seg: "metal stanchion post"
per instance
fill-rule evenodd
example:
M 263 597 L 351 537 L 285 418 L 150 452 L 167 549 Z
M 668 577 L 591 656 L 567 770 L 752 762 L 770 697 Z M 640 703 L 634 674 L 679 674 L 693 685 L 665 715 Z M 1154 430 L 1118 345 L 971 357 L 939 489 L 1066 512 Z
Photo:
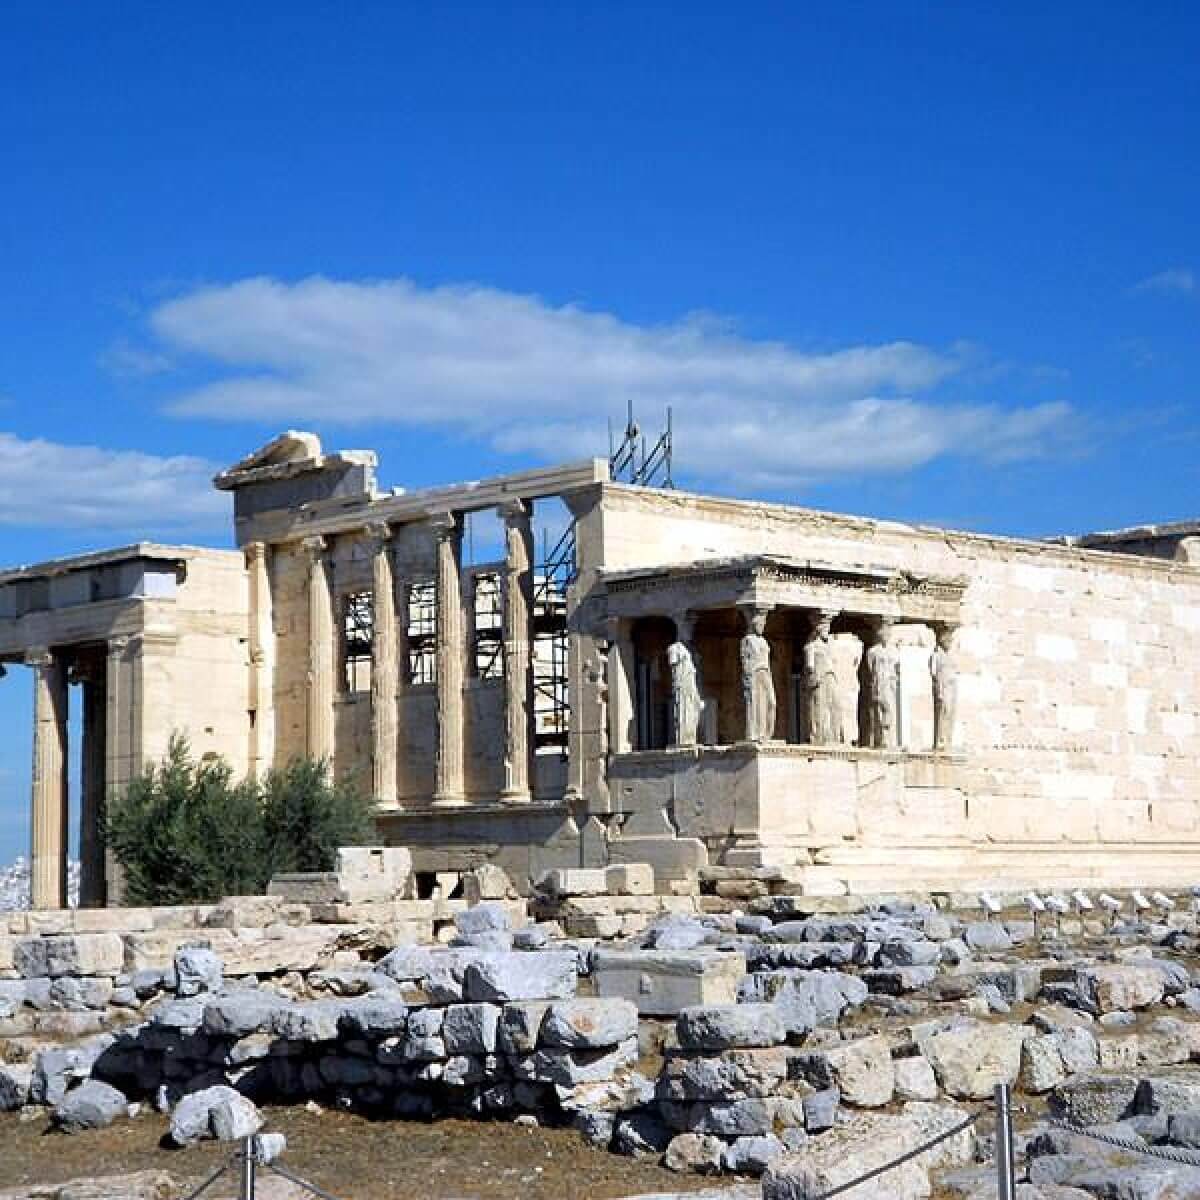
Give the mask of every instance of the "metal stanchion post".
M 243 1140 L 241 1159 L 241 1166 L 239 1186 L 239 1200 L 255 1200 L 255 1177 L 257 1153 L 256 1137 L 252 1134 Z
M 994 1095 L 996 1110 L 995 1155 L 997 1170 L 997 1200 L 1015 1200 L 1015 1183 L 1013 1129 L 1010 1086 L 1002 1083 L 995 1086 Z

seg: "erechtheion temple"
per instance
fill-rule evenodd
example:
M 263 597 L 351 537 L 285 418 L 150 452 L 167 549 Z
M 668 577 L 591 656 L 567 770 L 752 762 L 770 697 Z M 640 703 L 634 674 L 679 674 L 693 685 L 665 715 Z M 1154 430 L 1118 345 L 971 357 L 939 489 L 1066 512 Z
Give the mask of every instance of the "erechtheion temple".
M 381 841 L 411 847 L 418 872 L 452 871 L 494 859 L 519 881 L 552 867 L 650 861 L 664 885 L 703 866 L 783 868 L 812 893 L 921 886 L 1193 883 L 1200 875 L 1200 572 L 1190 556 L 1198 527 L 1168 526 L 1035 543 L 613 482 L 603 459 L 414 492 L 377 490 L 372 453 L 325 453 L 314 434 L 286 433 L 217 477 L 216 487 L 233 493 L 237 552 L 145 543 L 0 573 L 0 663 L 28 666 L 34 685 L 33 845 L 35 907 L 63 904 L 68 833 L 67 761 L 79 754 L 84 904 L 111 902 L 99 825 L 105 800 L 164 752 L 173 730 L 186 733 L 196 754 L 219 752 L 240 772 L 259 771 L 299 754 L 325 757 L 377 798 Z M 462 547 L 469 513 L 498 513 L 503 543 L 491 562 L 466 562 Z M 556 552 L 538 556 L 533 531 L 543 502 L 565 505 L 573 519 Z M 80 685 L 79 721 L 68 721 L 70 685 Z M 83 748 L 66 745 L 78 725 Z

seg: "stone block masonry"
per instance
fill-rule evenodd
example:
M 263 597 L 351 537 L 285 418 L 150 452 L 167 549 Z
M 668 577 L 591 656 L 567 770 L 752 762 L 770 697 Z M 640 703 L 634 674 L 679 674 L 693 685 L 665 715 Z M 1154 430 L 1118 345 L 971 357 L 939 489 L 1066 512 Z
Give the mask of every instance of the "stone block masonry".
M 174 1127 L 201 1132 L 257 1121 L 254 1104 L 317 1102 L 389 1119 L 454 1115 L 572 1124 L 586 1139 L 619 1153 L 659 1155 L 674 1170 L 765 1175 L 764 1196 L 819 1195 L 868 1165 L 884 1163 L 988 1106 L 995 1083 L 1006 1082 L 1058 1115 L 1153 1145 L 1191 1144 L 1200 1093 L 1187 1069 L 1200 1060 L 1200 920 L 1179 893 L 1148 907 L 1122 894 L 1116 912 L 1030 921 L 1020 896 L 993 895 L 985 918 L 975 897 L 820 900 L 768 893 L 751 901 L 752 912 L 660 912 L 641 932 L 608 940 L 564 936 L 552 921 L 526 924 L 525 901 L 410 901 L 410 912 L 424 911 L 428 934 L 418 942 L 366 924 L 332 926 L 320 946 L 306 943 L 317 926 L 305 905 L 276 898 L 234 898 L 208 909 L 131 912 L 132 931 L 71 929 L 74 920 L 114 922 L 113 913 L 18 914 L 0 990 L 0 1109 L 45 1105 L 68 1132 L 125 1119 L 125 1102 L 145 1099 L 172 1110 Z M 988 1179 L 987 1146 L 966 1132 L 888 1178 L 889 1195 L 963 1194 L 975 1171 Z M 1036 1126 L 1028 1131 L 1030 1173 L 1100 1191 L 1117 1187 L 1122 1164 L 1091 1154 L 1085 1168 Z M 163 968 L 131 970 L 129 948 L 158 933 L 184 939 Z M 220 947 L 255 946 L 254 956 L 221 958 Z M 267 923 L 254 929 L 236 925 L 238 916 Z

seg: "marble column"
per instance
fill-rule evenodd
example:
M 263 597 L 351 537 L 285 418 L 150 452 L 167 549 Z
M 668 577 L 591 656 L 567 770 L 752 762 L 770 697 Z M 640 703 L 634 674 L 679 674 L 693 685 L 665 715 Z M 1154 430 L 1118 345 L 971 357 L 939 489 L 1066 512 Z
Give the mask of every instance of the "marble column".
M 465 804 L 464 758 L 465 724 L 464 699 L 465 665 L 465 627 L 460 567 L 461 523 L 454 513 L 442 513 L 431 518 L 430 523 L 437 537 L 437 618 L 436 641 L 437 667 L 437 748 L 434 804 L 445 806 Z
M 62 909 L 67 904 L 67 848 L 68 826 L 67 747 L 68 696 L 66 673 L 61 659 L 47 647 L 29 651 L 25 662 L 34 669 L 34 734 L 33 739 L 31 908 L 36 909 Z
M 249 575 L 251 615 L 250 630 L 250 706 L 253 716 L 250 753 L 252 770 L 259 775 L 273 767 L 275 736 L 274 701 L 274 673 L 275 653 L 273 619 L 273 600 L 270 581 L 269 549 L 263 542 L 251 542 L 244 548 Z
M 320 536 L 304 538 L 303 545 L 309 560 L 309 659 L 307 709 L 307 750 L 310 757 L 332 762 L 334 750 L 334 709 L 336 649 L 332 597 L 324 555 L 326 541 Z
M 106 756 L 106 702 L 103 672 L 92 667 L 81 679 L 82 697 L 82 763 L 80 829 L 80 907 L 101 907 L 106 903 L 105 858 L 103 829 L 106 809 L 105 786 Z
M 505 776 L 502 798 L 510 802 L 529 802 L 532 792 L 534 737 L 534 696 L 532 662 L 531 627 L 533 600 L 533 544 L 529 504 L 515 499 L 499 508 L 506 526 L 506 561 L 503 618 L 506 729 L 505 756 Z
M 393 577 L 391 527 L 379 521 L 366 526 L 372 553 L 373 574 L 373 641 L 371 675 L 373 792 L 376 803 L 382 808 L 393 808 L 397 806 L 398 677 L 397 617 Z
M 135 756 L 140 756 L 136 734 L 136 712 L 137 676 L 129 660 L 131 637 L 119 635 L 109 639 L 106 650 L 105 673 L 104 766 L 106 803 L 111 803 L 124 792 L 135 773 L 140 770 L 140 761 L 135 762 Z M 119 904 L 123 889 L 123 875 L 120 865 L 111 849 L 105 849 L 106 904 Z

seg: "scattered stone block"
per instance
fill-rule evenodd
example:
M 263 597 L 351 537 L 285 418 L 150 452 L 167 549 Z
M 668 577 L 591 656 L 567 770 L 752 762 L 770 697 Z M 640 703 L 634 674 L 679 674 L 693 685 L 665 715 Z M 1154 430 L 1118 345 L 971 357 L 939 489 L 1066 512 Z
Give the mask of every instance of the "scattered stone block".
M 718 1050 L 741 1047 L 770 1047 L 784 1042 L 788 1033 L 776 1008 L 769 1004 L 731 1004 L 687 1007 L 679 1013 L 676 1024 L 680 1045 L 686 1049 L 701 1050 Z
M 124 969 L 125 955 L 124 944 L 121 937 L 115 933 L 88 933 L 73 935 L 55 935 L 24 939 L 18 942 L 13 954 L 15 971 L 24 978 L 71 976 L 115 976 Z
M 818 1138 L 812 1139 L 799 1151 L 772 1162 L 763 1179 L 762 1200 L 815 1200 L 875 1167 L 885 1166 L 917 1145 L 960 1122 L 965 1114 L 952 1106 L 908 1104 L 900 1115 L 856 1114 Z M 968 1129 L 856 1191 L 866 1200 L 926 1200 L 931 1191 L 929 1172 L 936 1168 L 969 1163 L 975 1139 Z
M 879 1034 L 831 1046 L 824 1050 L 802 1054 L 796 1058 L 796 1070 L 815 1087 L 823 1089 L 836 1088 L 844 1103 L 863 1108 L 878 1107 L 891 1102 L 894 1091 L 894 1070 L 888 1041 Z
M 928 1060 L 922 1054 L 894 1060 L 893 1065 L 895 1092 L 895 1099 L 902 1101 L 935 1101 L 940 1097 L 936 1077 Z
M 541 1040 L 544 1045 L 575 1049 L 593 1049 L 616 1045 L 638 1035 L 638 1012 L 635 1004 L 620 998 L 579 998 L 552 1004 L 544 1017 L 541 1029 Z
M 593 954 L 592 975 L 597 993 L 605 997 L 623 997 L 635 1003 L 641 1015 L 674 1016 L 689 1005 L 736 1004 L 738 984 L 746 970 L 745 958 L 742 954 L 699 950 L 676 953 L 652 951 L 598 950 Z
M 254 1104 L 232 1088 L 225 1086 L 214 1086 L 184 1096 L 171 1114 L 170 1137 L 177 1146 L 186 1146 L 198 1141 L 213 1138 L 220 1141 L 237 1141 L 256 1133 L 262 1125 L 262 1118 Z
M 985 1100 L 991 1097 L 996 1083 L 1016 1084 L 1020 1071 L 1022 1046 L 1030 1031 L 1025 1027 L 998 1023 L 972 1022 L 928 1036 L 920 1044 L 920 1048 L 931 1064 L 942 1090 L 956 1099 Z
M 128 1114 L 128 1101 L 122 1093 L 108 1084 L 95 1080 L 88 1080 L 70 1092 L 53 1108 L 52 1119 L 56 1127 L 67 1133 L 77 1133 L 85 1130 L 105 1128 L 118 1118 Z
M 498 865 L 490 863 L 483 863 L 464 874 L 462 881 L 463 897 L 469 905 L 475 905 L 483 901 L 513 899 L 517 894 L 507 873 Z
M 653 896 L 655 888 L 654 869 L 651 864 L 628 862 L 611 865 L 605 869 L 605 891 L 611 894 L 633 896 Z
M 501 1009 L 495 1005 L 484 1003 L 453 1005 L 446 1009 L 442 1027 L 442 1035 L 447 1053 L 451 1055 L 484 1055 L 494 1053 L 497 1047 L 497 1033 Z
M 220 958 L 209 948 L 200 946 L 182 947 L 176 952 L 173 965 L 176 995 L 180 997 L 194 996 L 202 992 L 220 992 L 223 982 L 223 965 Z
M 737 1137 L 726 1148 L 722 1164 L 726 1171 L 735 1174 L 758 1176 L 762 1174 L 775 1162 L 787 1153 L 787 1148 L 781 1140 L 773 1134 Z
M 689 1172 L 704 1174 L 715 1174 L 720 1172 L 724 1159 L 726 1145 L 720 1138 L 711 1135 L 684 1133 L 673 1138 L 667 1148 L 663 1164 L 670 1170 L 682 1173 Z
M 528 952 L 514 951 L 484 955 L 467 967 L 464 980 L 466 999 L 496 1003 L 534 999 L 565 999 L 574 995 L 577 987 L 578 957 L 570 951 L 540 951 Z
M 677 1053 L 669 1054 L 658 1083 L 663 1098 L 678 1101 L 702 1100 L 713 1101 L 775 1096 L 780 1093 L 788 1076 L 792 1052 L 782 1047 L 761 1049 L 738 1049 L 700 1055 Z
M 1137 1078 L 1123 1075 L 1099 1073 L 1069 1080 L 1053 1089 L 1049 1098 L 1050 1110 L 1056 1115 L 1071 1123 L 1088 1126 L 1107 1124 L 1120 1120 L 1134 1111 L 1139 1082 Z

